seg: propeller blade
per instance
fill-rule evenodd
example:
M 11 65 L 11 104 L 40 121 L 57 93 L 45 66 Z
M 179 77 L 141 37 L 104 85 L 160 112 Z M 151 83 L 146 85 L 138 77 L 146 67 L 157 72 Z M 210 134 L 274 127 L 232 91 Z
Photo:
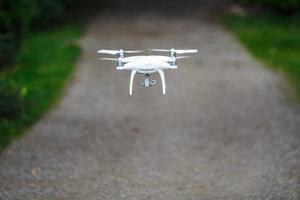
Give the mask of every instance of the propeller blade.
M 144 50 L 124 50 L 125 53 L 135 53 L 144 52 Z
M 100 49 L 102 50 L 98 50 L 97 53 L 109 54 L 114 55 L 119 53 L 119 50 L 112 50 Z
M 199 51 L 196 49 L 173 49 L 174 52 L 178 54 L 189 53 L 196 53 Z M 166 52 L 170 52 L 173 50 L 171 49 L 150 49 L 151 51 Z
M 103 60 L 114 61 L 118 61 L 118 59 L 116 58 L 98 58 L 98 60 Z
M 187 58 L 191 58 L 191 56 L 178 56 L 180 57 L 176 57 L 176 59 L 182 59 Z
M 108 54 L 115 55 L 121 52 L 121 50 L 113 50 L 101 49 L 96 52 L 98 53 Z M 145 52 L 142 50 L 125 50 L 122 52 L 127 53 L 134 53 Z
M 172 50 L 168 49 L 150 49 L 150 51 L 164 52 L 170 52 Z
M 196 49 L 188 49 L 184 50 L 176 50 L 174 51 L 178 54 L 189 53 L 196 53 L 199 51 Z

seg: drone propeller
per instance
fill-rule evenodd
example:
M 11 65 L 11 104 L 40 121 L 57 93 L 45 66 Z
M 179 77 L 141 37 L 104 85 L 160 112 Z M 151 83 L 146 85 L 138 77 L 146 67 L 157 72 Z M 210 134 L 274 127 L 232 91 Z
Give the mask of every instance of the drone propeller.
M 196 49 L 151 49 L 151 51 L 164 52 L 172 52 L 172 51 L 178 54 L 191 53 L 196 53 L 199 51 Z
M 103 60 L 114 61 L 118 61 L 118 58 L 98 58 L 98 60 Z
M 126 50 L 122 52 L 129 53 L 137 53 L 144 52 L 144 50 Z
M 121 50 L 123 49 L 118 50 L 114 50 L 100 49 L 102 50 L 98 50 L 97 53 L 109 54 L 114 55 L 115 55 L 121 52 L 130 53 L 136 53 L 143 52 L 143 50 Z
M 182 59 L 187 58 L 191 58 L 191 56 L 179 56 L 175 58 L 178 59 Z

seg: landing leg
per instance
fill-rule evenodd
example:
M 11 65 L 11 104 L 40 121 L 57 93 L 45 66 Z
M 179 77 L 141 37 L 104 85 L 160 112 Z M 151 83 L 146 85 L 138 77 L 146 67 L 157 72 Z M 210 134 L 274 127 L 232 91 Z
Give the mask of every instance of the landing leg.
M 129 93 L 130 97 L 132 94 L 133 82 L 135 74 L 136 74 L 136 70 L 132 70 L 131 73 L 130 78 Z
M 159 69 L 158 72 L 160 75 L 162 83 L 162 90 L 164 96 L 166 93 L 165 79 L 164 72 L 162 69 Z

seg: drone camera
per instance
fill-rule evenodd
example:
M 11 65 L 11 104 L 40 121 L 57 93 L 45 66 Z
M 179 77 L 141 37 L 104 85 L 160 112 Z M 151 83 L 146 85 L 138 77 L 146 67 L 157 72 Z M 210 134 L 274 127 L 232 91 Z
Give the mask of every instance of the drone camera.
M 140 82 L 142 86 L 147 87 L 148 87 L 152 86 L 156 84 L 156 80 L 152 79 L 143 79 L 145 80 L 141 80 L 141 82 Z
M 156 80 L 150 78 L 150 74 L 145 74 L 145 79 L 143 80 L 141 80 L 141 84 L 142 86 L 147 87 L 152 86 L 156 84 Z

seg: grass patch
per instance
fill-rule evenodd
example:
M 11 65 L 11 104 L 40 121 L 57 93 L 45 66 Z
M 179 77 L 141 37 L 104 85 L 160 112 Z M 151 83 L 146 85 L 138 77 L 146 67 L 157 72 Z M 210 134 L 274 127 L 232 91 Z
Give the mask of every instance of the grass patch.
M 55 99 L 61 92 L 63 87 L 73 71 L 74 65 L 80 54 L 80 47 L 73 42 L 83 34 L 83 26 L 79 24 L 73 24 L 71 25 L 62 25 L 55 29 L 33 33 L 24 39 L 21 50 L 16 59 L 16 65 L 8 70 L 0 71 L 1 87 L 2 96 L 5 101 L 1 101 L 0 109 L 4 112 L 0 116 L 0 151 L 6 146 L 15 138 L 23 134 L 24 130 L 40 118 L 43 113 L 49 108 Z
M 243 43 L 244 43 L 253 55 L 267 63 L 268 65 L 277 70 L 280 70 L 287 74 L 292 83 L 295 87 L 299 96 L 300 96 L 300 22 L 299 17 L 287 17 L 271 15 L 266 15 L 264 16 L 245 16 L 241 17 L 233 16 L 229 16 L 225 17 L 225 23 L 230 29 L 239 39 Z

